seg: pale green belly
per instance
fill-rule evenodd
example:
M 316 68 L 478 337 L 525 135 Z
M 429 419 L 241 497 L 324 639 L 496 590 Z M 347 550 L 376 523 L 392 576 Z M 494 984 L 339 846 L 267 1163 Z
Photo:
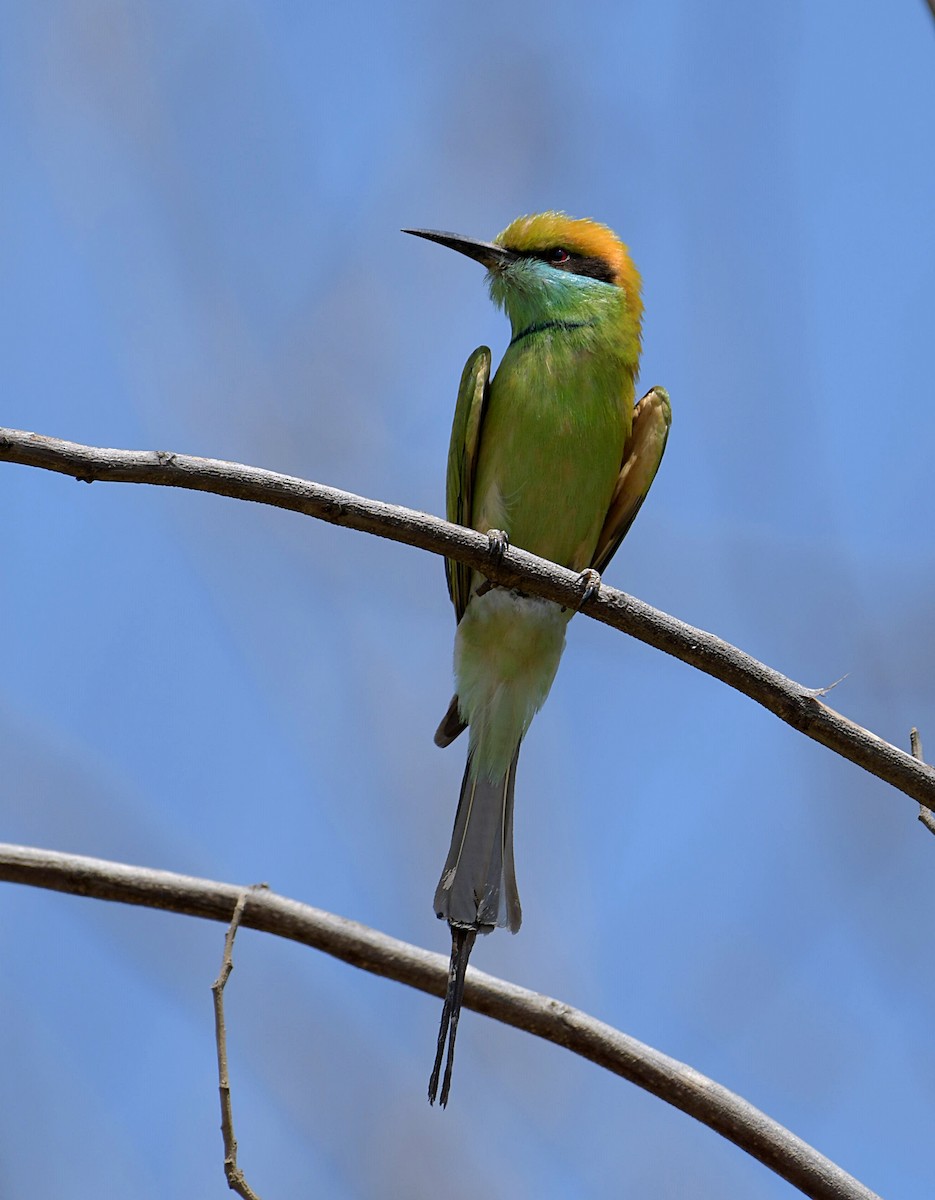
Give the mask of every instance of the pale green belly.
M 460 711 L 470 726 L 470 738 L 475 770 L 493 780 L 503 778 L 532 718 L 547 698 L 564 648 L 566 626 L 572 613 L 548 601 L 496 588 L 472 599 L 458 628 L 455 646 L 455 670 Z

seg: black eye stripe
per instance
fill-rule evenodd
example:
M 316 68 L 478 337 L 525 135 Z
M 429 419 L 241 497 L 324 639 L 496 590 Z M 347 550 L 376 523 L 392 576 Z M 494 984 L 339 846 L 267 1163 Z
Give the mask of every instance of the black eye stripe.
M 517 251 L 521 256 L 538 259 L 557 269 L 564 270 L 577 275 L 597 279 L 608 284 L 615 284 L 614 271 L 605 260 L 597 256 L 586 256 L 566 249 L 568 257 L 565 261 L 557 262 L 552 258 L 558 247 L 551 247 L 546 249 Z

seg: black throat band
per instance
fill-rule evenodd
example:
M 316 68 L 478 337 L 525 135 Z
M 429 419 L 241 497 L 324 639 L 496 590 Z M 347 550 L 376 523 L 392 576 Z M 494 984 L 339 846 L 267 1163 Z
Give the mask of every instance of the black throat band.
M 511 347 L 526 338 L 544 332 L 554 330 L 568 331 L 591 326 L 595 324 L 594 320 L 586 321 L 572 321 L 555 320 L 534 324 L 529 326 L 515 335 L 510 342 Z

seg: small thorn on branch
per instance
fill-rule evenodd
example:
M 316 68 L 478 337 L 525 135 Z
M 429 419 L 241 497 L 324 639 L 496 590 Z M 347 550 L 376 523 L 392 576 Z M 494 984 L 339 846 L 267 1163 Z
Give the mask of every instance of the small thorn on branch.
M 917 728 L 913 727 L 910 731 L 910 743 L 912 756 L 919 761 L 924 762 L 921 737 Z M 935 836 L 935 814 L 920 802 L 918 820 Z
M 808 693 L 811 697 L 816 699 L 826 695 L 833 690 L 849 676 L 849 672 L 830 684 L 823 687 L 808 690 Z

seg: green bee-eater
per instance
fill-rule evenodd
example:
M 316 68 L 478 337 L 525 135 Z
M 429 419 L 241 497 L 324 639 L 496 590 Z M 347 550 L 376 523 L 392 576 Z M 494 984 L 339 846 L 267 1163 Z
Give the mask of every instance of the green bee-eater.
M 623 540 L 649 489 L 663 455 L 670 419 L 668 396 L 656 387 L 633 407 L 641 341 L 640 277 L 624 245 L 607 226 L 550 212 L 517 219 L 490 243 L 425 229 L 405 231 L 455 249 L 485 265 L 491 296 L 511 320 L 512 340 L 492 381 L 490 350 L 483 346 L 470 355 L 462 376 L 453 424 L 447 470 L 447 519 L 489 535 L 494 554 L 510 543 L 580 573 L 588 592 Z M 516 932 L 522 922 L 512 847 L 514 783 L 519 749 L 533 717 L 546 699 L 559 665 L 571 612 L 545 600 L 491 585 L 481 573 L 446 559 L 448 588 L 458 621 L 454 657 L 456 693 L 434 739 L 445 747 L 469 726 L 468 756 L 449 854 L 435 895 L 436 914 L 449 922 L 452 934 L 451 967 L 428 1098 L 434 1103 L 447 1041 L 448 1051 L 440 1103 L 447 1104 L 466 967 L 476 934 L 500 925 Z

